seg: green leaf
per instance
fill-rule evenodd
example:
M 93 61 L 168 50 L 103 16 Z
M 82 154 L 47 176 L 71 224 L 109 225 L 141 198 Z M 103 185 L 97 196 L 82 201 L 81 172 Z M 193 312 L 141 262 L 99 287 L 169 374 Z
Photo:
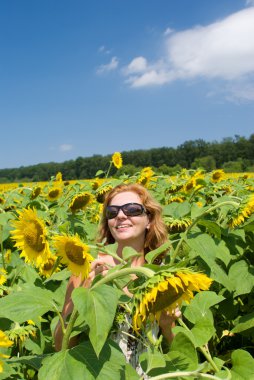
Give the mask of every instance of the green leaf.
M 48 290 L 33 286 L 30 285 L 29 287 L 17 292 L 8 295 L 0 299 L 0 317 L 3 317 L 19 323 L 22 323 L 30 319 L 35 319 L 49 311 L 54 309 L 53 297 L 53 293 Z
M 186 308 L 184 312 L 184 316 L 193 324 L 197 322 L 197 320 L 198 320 L 204 317 L 208 317 L 211 320 L 213 320 L 212 314 L 210 310 L 210 307 L 219 303 L 225 299 L 223 296 L 218 295 L 214 292 L 210 291 L 203 291 L 195 295 L 195 297 L 191 300 L 190 304 L 186 306 Z
M 197 320 L 197 321 L 191 331 L 194 337 L 196 346 L 197 347 L 203 346 L 205 344 L 211 339 L 215 332 L 216 331 L 214 327 L 213 322 L 208 318 L 204 318 Z
M 102 170 L 98 170 L 95 175 L 95 177 L 99 176 L 100 175 L 106 173 Z
M 136 251 L 136 250 L 131 247 L 124 247 L 122 254 L 122 258 L 126 261 L 127 261 L 131 258 L 140 256 L 140 253 Z
M 95 351 L 98 356 L 106 340 L 115 316 L 118 299 L 118 294 L 117 290 L 110 286 L 106 285 L 102 285 L 94 289 L 78 288 L 73 291 L 72 297 L 74 304 L 81 316 L 83 316 L 87 323 L 90 329 L 89 332 L 89 337 Z
M 254 269 L 248 265 L 246 261 L 242 260 L 240 260 L 232 265 L 229 270 L 229 274 L 228 275 L 230 280 L 232 281 L 234 293 L 234 297 L 242 294 L 247 294 L 251 292 L 253 288 L 254 284 Z
M 232 353 L 232 360 L 233 366 L 231 370 L 233 374 L 232 380 L 245 379 L 254 379 L 254 360 L 252 356 L 246 351 L 240 349 L 236 350 Z
M 159 351 L 154 348 L 153 349 L 149 348 L 148 348 L 147 352 L 143 352 L 141 355 L 140 354 L 139 361 L 144 372 L 149 373 L 149 371 L 155 368 L 165 367 L 166 363 L 166 361 L 163 354 Z
M 178 203 L 174 202 L 169 205 L 164 206 L 163 211 L 163 215 L 171 216 L 176 219 L 182 218 L 190 213 L 191 207 L 189 203 L 190 202 L 186 202 Z
M 212 234 L 217 238 L 220 239 L 221 237 L 221 229 L 219 225 L 216 222 L 204 219 L 200 219 L 197 224 L 203 226 Z
M 196 370 L 198 366 L 198 358 L 196 350 L 192 342 L 185 334 L 180 332 L 181 333 L 177 333 L 173 340 L 170 348 L 170 352 L 167 355 L 167 359 L 168 359 L 172 360 L 178 356 L 180 356 L 180 361 L 181 365 L 185 364 L 185 370 Z M 176 367 L 180 369 L 179 365 Z
M 210 269 L 210 277 L 223 285 L 230 291 L 232 290 L 232 284 L 230 280 L 225 272 L 216 262 L 216 255 L 219 255 L 218 251 L 220 248 L 220 246 L 215 244 L 214 240 L 210 236 L 206 234 L 198 234 L 197 236 L 193 236 L 186 240 L 187 244 L 196 252 L 198 256 L 200 256 Z
M 238 323 L 237 324 L 231 331 L 233 333 L 238 333 L 249 329 L 254 327 L 254 312 L 240 317 L 235 321 L 234 320 L 234 324 Z
M 146 256 L 146 260 L 148 264 L 154 263 L 153 262 L 156 258 L 170 247 L 171 247 L 171 242 L 167 242 L 163 244 L 158 248 L 154 250 L 147 253 Z
M 124 356 L 118 346 L 113 341 L 107 341 L 100 353 L 98 358 L 89 341 L 85 342 L 72 349 L 60 352 L 55 354 L 51 357 L 44 360 L 38 374 L 38 380 L 72 380 L 76 379 L 95 380 L 93 379 L 102 380 L 119 380 L 124 379 L 125 367 L 126 361 Z
M 16 363 L 21 363 L 26 364 L 31 367 L 35 369 L 35 370 L 39 370 L 39 369 L 41 366 L 42 360 L 49 355 L 39 355 L 33 356 L 29 355 L 27 356 L 18 357 L 14 357 L 12 358 L 7 360 L 7 362 L 11 364 Z

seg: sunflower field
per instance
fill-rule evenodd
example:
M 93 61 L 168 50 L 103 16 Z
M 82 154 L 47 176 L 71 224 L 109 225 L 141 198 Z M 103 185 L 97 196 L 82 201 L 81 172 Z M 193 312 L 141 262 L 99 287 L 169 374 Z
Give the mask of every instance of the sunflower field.
M 157 176 L 149 166 L 132 176 L 123 175 L 119 178 L 111 178 L 100 170 L 93 180 L 64 181 L 60 172 L 46 183 L 12 184 L 0 185 L 0 379 L 53 380 L 96 379 L 100 380 L 171 379 L 215 379 L 250 380 L 254 378 L 254 176 L 250 174 L 241 174 L 226 176 L 222 169 L 207 173 L 201 170 L 183 170 L 175 177 Z M 71 274 L 80 275 L 84 280 L 89 272 L 91 263 L 100 251 L 116 256 L 116 244 L 106 246 L 96 240 L 104 196 L 112 188 L 122 182 L 140 183 L 147 188 L 163 207 L 163 217 L 168 230 L 169 241 L 158 249 L 147 254 L 145 266 L 132 268 L 129 261 L 138 253 L 130 248 L 125 249 L 121 263 L 114 268 L 110 268 L 105 276 L 97 275 L 90 288 L 79 287 L 72 292 L 74 309 L 66 325 L 61 316 L 68 281 Z M 111 336 L 126 323 L 126 314 L 131 316 L 129 325 L 142 348 L 139 358 L 140 371 L 136 371 L 126 360 L 119 345 Z M 173 313 L 178 306 L 182 315 L 176 319 L 173 340 L 169 347 L 161 335 L 155 336 L 150 332 L 163 311 Z M 60 351 L 55 350 L 54 331 L 58 322 L 62 326 L 64 337 Z M 122 163 L 119 153 L 110 164 L 120 168 Z M 70 338 L 77 336 L 79 344 L 68 349 Z M 165 252 L 163 263 L 159 266 L 152 262 Z M 133 296 L 129 297 L 121 290 L 127 284 Z M 137 280 L 131 280 L 134 273 Z

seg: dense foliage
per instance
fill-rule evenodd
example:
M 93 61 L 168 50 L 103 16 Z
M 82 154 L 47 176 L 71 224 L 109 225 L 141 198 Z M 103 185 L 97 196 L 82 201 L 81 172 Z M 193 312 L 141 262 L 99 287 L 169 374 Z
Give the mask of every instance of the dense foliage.
M 254 183 L 253 176 L 240 175 L 231 179 L 220 170 L 205 172 L 184 169 L 176 177 L 156 176 L 148 167 L 132 176 L 100 180 L 64 182 L 59 174 L 46 183 L 12 188 L 5 187 L 0 198 L 0 234 L 1 260 L 0 291 L 0 379 L 19 380 L 67 380 L 78 379 L 119 380 L 144 379 L 126 361 L 118 345 L 110 338 L 112 329 L 120 329 L 124 311 L 128 310 L 134 317 L 133 325 L 144 329 L 144 335 L 149 338 L 141 341 L 145 349 L 139 358 L 140 365 L 147 378 L 157 380 L 170 378 L 194 380 L 198 378 L 244 380 L 254 379 L 254 296 L 253 292 L 254 284 Z M 68 278 L 83 262 L 78 255 L 82 250 L 87 257 L 103 250 L 115 256 L 116 245 L 105 246 L 95 244 L 103 194 L 121 181 L 142 183 L 162 205 L 164 218 L 169 234 L 169 243 L 146 256 L 147 264 L 143 267 L 130 268 L 130 260 L 136 253 L 131 249 L 124 252 L 122 262 L 104 277 L 97 276 L 90 289 L 78 288 L 72 293 L 75 308 L 64 334 L 65 338 L 60 352 L 55 353 L 53 333 L 62 308 Z M 169 348 L 163 340 L 152 338 L 148 325 L 142 326 L 142 320 L 135 318 L 145 316 L 145 320 L 158 312 L 160 307 L 174 308 L 176 299 L 170 300 L 174 291 L 180 295 L 178 300 L 182 313 L 174 329 L 175 337 Z M 138 277 L 132 288 L 133 298 L 128 297 L 119 289 L 131 280 L 129 276 L 134 270 Z M 69 337 L 81 333 L 80 345 L 67 349 Z M 154 265 L 152 261 L 167 249 L 163 266 Z M 65 241 L 73 247 L 72 255 L 66 255 L 63 249 Z M 158 304 L 156 298 L 160 292 L 168 296 Z M 150 312 L 141 305 L 145 302 L 153 303 Z M 206 275 L 213 280 L 208 291 L 208 281 Z M 84 276 L 88 270 L 84 267 Z M 9 359 L 1 355 L 10 355 Z
M 202 168 L 209 172 L 217 168 L 221 168 L 228 172 L 250 172 L 254 171 L 254 133 L 248 138 L 237 136 L 233 138 L 226 138 L 219 142 L 206 142 L 201 139 L 185 142 L 176 148 L 166 147 L 143 150 L 128 151 L 122 152 L 122 157 L 125 164 L 124 173 L 132 175 L 143 167 L 150 166 L 158 173 L 169 175 L 175 174 L 182 168 L 192 169 Z M 0 170 L 0 183 L 17 182 L 27 182 L 46 181 L 56 173 L 60 171 L 66 180 L 76 179 L 93 178 L 99 169 L 106 169 L 110 156 L 95 155 L 91 157 L 79 157 L 75 160 L 71 160 L 60 163 L 43 163 L 31 166 Z M 114 173 L 118 176 L 123 174 L 123 170 L 118 171 L 118 173 L 116 168 Z

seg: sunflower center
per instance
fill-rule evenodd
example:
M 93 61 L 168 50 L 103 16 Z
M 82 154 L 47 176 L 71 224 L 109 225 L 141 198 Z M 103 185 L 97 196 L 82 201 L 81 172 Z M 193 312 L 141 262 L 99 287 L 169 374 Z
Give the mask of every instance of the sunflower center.
M 40 224 L 36 221 L 31 221 L 27 226 L 24 231 L 24 239 L 27 245 L 35 251 L 39 253 L 39 252 L 43 251 L 45 247 L 45 243 L 44 243 L 42 238 L 43 234 L 43 230 Z
M 81 266 L 84 265 L 85 261 L 85 260 L 83 257 L 83 248 L 78 246 L 77 246 L 71 242 L 67 242 L 65 246 L 65 249 L 66 255 L 70 261 L 71 261 L 76 264 Z
M 46 262 L 43 266 L 43 270 L 48 271 L 49 271 L 53 268 L 54 264 L 54 260 L 50 258 L 49 258 L 47 262 L 47 264 Z
M 182 285 L 184 289 L 180 288 L 178 288 L 178 292 L 177 293 L 176 289 L 170 286 L 168 290 L 162 292 L 158 292 L 155 303 L 149 306 L 149 312 L 153 313 L 153 314 L 166 308 L 173 304 L 175 302 L 182 297 L 183 293 L 186 291 L 187 287 L 183 283 Z

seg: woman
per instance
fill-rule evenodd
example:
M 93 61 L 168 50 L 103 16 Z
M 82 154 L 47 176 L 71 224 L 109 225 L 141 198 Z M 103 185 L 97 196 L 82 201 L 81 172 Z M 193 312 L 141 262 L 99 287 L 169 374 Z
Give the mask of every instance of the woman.
M 121 258 L 124 247 L 130 247 L 137 251 L 140 255 L 133 258 L 131 266 L 141 266 L 146 262 L 145 257 L 148 252 L 157 248 L 167 241 L 167 229 L 162 219 L 161 210 L 161 206 L 156 202 L 145 188 L 138 184 L 120 184 L 114 188 L 106 195 L 104 203 L 102 218 L 99 231 L 99 236 L 98 240 L 101 242 L 106 240 L 106 244 L 118 243 L 117 254 Z M 65 302 L 62 313 L 63 319 L 66 320 L 67 316 L 72 312 L 73 306 L 71 295 L 73 289 L 81 285 L 89 287 L 97 274 L 105 275 L 108 271 L 108 267 L 117 265 L 120 262 L 112 256 L 100 253 L 97 258 L 91 263 L 91 272 L 82 285 L 80 278 L 71 275 L 67 288 Z M 172 339 L 172 326 L 174 319 L 165 312 L 161 316 L 159 325 L 161 332 L 169 343 Z M 58 324 L 55 333 L 55 346 L 56 350 L 60 350 L 63 336 L 60 324 Z M 75 338 L 70 343 L 71 347 L 76 344 Z M 129 295 L 131 295 L 127 288 L 123 290 Z M 121 337 L 115 337 L 118 342 Z

